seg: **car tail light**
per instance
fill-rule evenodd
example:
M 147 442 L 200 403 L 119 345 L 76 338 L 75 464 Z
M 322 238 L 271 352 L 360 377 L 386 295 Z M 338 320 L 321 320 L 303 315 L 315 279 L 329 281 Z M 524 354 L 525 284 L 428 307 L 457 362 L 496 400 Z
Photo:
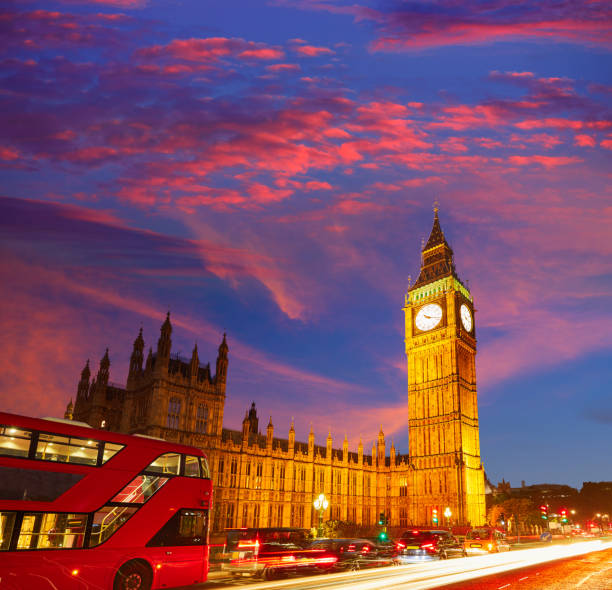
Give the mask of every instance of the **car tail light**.
M 356 548 L 354 544 L 350 544 L 347 549 L 347 551 L 351 552 L 355 551 Z
M 362 554 L 366 554 L 370 551 L 370 547 L 366 545 L 362 548 L 361 552 Z
M 318 563 L 333 563 L 337 562 L 338 558 L 335 556 L 327 556 L 329 557 L 325 557 L 314 559 Z
M 432 551 L 435 550 L 435 545 L 432 543 L 425 543 L 420 546 L 422 550 L 423 549 L 424 549 L 428 551 Z
M 400 542 L 396 542 L 396 547 L 397 549 L 401 549 L 405 548 L 406 544 L 405 546 L 404 544 Z

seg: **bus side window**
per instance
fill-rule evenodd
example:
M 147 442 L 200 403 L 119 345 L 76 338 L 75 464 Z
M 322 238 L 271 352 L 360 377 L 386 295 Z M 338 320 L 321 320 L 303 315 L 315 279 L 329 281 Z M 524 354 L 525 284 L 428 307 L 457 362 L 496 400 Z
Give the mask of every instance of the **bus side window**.
M 0 512 L 0 551 L 7 551 L 9 548 L 13 530 L 15 522 L 16 514 L 15 512 Z
M 104 542 L 116 532 L 138 509 L 132 506 L 120 506 L 106 505 L 94 513 L 90 538 L 89 547 L 93 547 Z
M 1 425 L 0 428 L 0 454 L 14 456 L 27 457 L 29 452 L 31 438 L 32 434 L 30 431 L 15 427 Z
M 211 477 L 209 466 L 207 459 L 203 457 L 200 458 L 201 468 L 201 477 L 206 479 L 210 479 Z
M 111 458 L 121 450 L 125 447 L 123 445 L 107 442 L 104 444 L 104 448 L 102 462 L 103 464 L 107 462 Z
M 25 513 L 23 519 L 17 543 L 17 549 L 50 549 L 73 548 L 82 548 L 87 521 L 87 514 L 51 513 Z
M 202 510 L 182 509 L 173 516 L 154 536 L 146 545 L 148 547 L 159 547 L 180 546 L 203 545 L 206 541 L 207 523 L 208 511 Z
M 185 458 L 185 470 L 184 475 L 188 477 L 201 477 L 200 470 L 200 466 L 199 457 L 186 455 Z
M 98 447 L 100 443 L 96 441 L 44 433 L 40 433 L 36 451 L 36 459 L 92 465 L 97 465 Z
M 177 453 L 167 453 L 162 455 L 145 468 L 145 472 L 151 472 L 175 475 L 180 475 L 180 464 L 181 455 Z

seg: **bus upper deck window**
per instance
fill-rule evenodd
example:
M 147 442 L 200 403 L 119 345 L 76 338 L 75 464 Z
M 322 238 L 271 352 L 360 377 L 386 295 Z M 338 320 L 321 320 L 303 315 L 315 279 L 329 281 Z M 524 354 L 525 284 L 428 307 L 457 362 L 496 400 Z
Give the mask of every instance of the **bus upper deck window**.
M 190 477 L 201 477 L 199 457 L 186 455 L 185 458 L 185 470 L 184 475 Z
M 201 477 L 206 479 L 210 479 L 211 477 L 209 466 L 207 459 L 203 457 L 200 458 L 201 466 Z
M 28 457 L 31 438 L 31 432 L 18 427 L 2 425 L 0 428 L 0 454 L 5 455 Z
M 180 475 L 180 463 L 181 455 L 178 453 L 167 453 L 160 456 L 147 467 L 144 471 L 152 472 L 175 475 Z
M 72 438 L 68 436 L 44 433 L 40 433 L 36 451 L 36 459 L 74 463 L 89 465 L 96 465 L 97 461 L 99 442 L 92 440 L 77 438 Z
M 114 443 L 106 442 L 104 446 L 104 449 L 102 462 L 103 464 L 124 448 L 124 445 Z

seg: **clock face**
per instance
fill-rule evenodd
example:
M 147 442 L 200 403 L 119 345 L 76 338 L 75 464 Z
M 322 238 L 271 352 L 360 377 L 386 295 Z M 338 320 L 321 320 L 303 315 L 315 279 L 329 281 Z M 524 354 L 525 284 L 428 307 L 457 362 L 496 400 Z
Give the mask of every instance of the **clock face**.
M 422 331 L 427 331 L 432 329 L 438 325 L 442 319 L 443 311 L 439 304 L 428 304 L 419 309 L 415 321 L 417 328 Z
M 460 308 L 460 315 L 462 324 L 466 331 L 471 332 L 473 323 L 472 320 L 472 316 L 470 311 L 466 304 L 462 304 Z

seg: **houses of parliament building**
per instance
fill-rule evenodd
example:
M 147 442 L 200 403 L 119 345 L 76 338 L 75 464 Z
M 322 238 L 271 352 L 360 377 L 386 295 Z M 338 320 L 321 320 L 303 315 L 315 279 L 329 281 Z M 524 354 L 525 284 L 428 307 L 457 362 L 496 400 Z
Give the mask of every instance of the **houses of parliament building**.
M 409 454 L 398 454 L 392 443 L 388 450 L 382 427 L 372 448 L 365 450 L 360 440 L 357 452 L 349 451 L 346 436 L 341 445 L 328 434 L 325 446 L 316 445 L 312 427 L 306 442 L 296 441 L 293 421 L 285 437 L 278 437 L 271 417 L 264 430 L 259 424 L 255 402 L 247 411 L 240 431 L 223 428 L 229 350 L 225 335 L 219 347 L 213 375 L 210 365 L 201 363 L 196 345 L 189 360 L 170 353 L 172 328 L 169 313 L 163 324 L 155 352 L 150 348 L 146 357 L 142 329 L 135 340 L 125 387 L 110 383 L 108 349 L 102 359 L 97 374 L 93 379 L 87 363 L 81 374 L 74 407 L 69 403 L 67 417 L 121 433 L 144 434 L 202 448 L 208 457 L 215 488 L 211 522 L 213 532 L 235 526 L 289 526 L 309 528 L 318 523 L 312 500 L 324 492 L 330 503 L 324 520 L 340 520 L 366 526 L 377 524 L 380 512 L 386 514 L 390 527 L 431 526 L 434 511 L 441 515 L 450 507 L 452 524 L 477 526 L 485 523 L 484 469 L 481 465 L 475 367 L 476 346 L 473 297 L 456 272 L 451 249 L 441 229 L 436 208 L 431 233 L 423 249 L 420 274 L 405 296 L 405 345 L 408 367 L 408 414 Z

